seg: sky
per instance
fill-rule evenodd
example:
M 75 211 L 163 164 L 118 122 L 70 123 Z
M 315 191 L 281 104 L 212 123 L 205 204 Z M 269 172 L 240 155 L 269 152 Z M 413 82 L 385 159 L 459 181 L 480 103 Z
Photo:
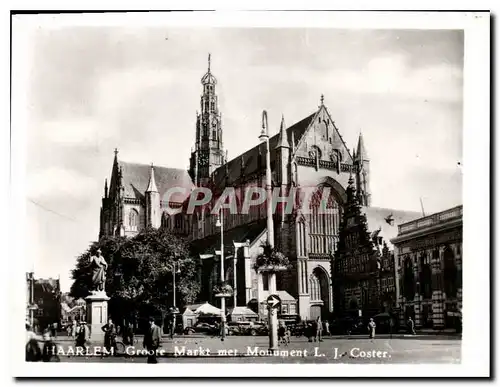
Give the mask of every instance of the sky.
M 212 70 L 218 81 L 216 89 L 222 114 L 224 144 L 230 159 L 258 143 L 262 109 L 268 110 L 270 130 L 277 133 L 282 113 L 288 126 L 316 111 L 323 93 L 325 104 L 349 148 L 354 148 L 361 131 L 370 161 L 372 206 L 420 211 L 420 197 L 427 214 L 440 211 L 462 203 L 463 32 L 456 30 L 381 30 L 188 28 L 69 27 L 53 29 L 39 27 L 25 48 L 28 59 L 26 122 L 27 137 L 26 182 L 27 243 L 37 277 L 60 277 L 63 291 L 70 290 L 70 273 L 78 256 L 98 237 L 100 208 L 105 178 L 110 177 L 115 148 L 119 149 L 119 158 L 128 161 L 187 169 L 191 148 L 194 144 L 196 111 L 200 110 L 201 78 L 207 70 L 207 56 L 211 52 Z

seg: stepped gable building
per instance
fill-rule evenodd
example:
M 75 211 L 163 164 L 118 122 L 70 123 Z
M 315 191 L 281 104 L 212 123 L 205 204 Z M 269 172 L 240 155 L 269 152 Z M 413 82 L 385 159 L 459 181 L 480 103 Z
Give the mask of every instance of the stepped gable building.
M 391 240 L 395 247 L 395 256 L 397 279 L 397 299 L 400 306 L 400 319 L 403 323 L 411 316 L 417 327 L 438 329 L 451 328 L 461 328 L 462 292 L 462 242 L 463 232 L 462 227 L 463 207 L 462 205 L 441 212 L 399 225 L 397 236 Z
M 420 215 L 415 212 L 396 211 L 389 209 L 361 206 L 352 177 L 346 190 L 347 199 L 339 233 L 339 240 L 336 252 L 332 255 L 331 274 L 333 286 L 334 302 L 334 311 L 337 316 L 368 316 L 372 316 L 381 312 L 395 313 L 397 297 L 396 292 L 396 277 L 393 247 L 389 239 L 397 233 L 397 225 L 405 221 L 416 218 Z
M 202 78 L 201 112 L 196 114 L 195 143 L 190 158 L 188 171 L 142 164 L 131 164 L 120 161 L 116 151 L 109 188 L 106 181 L 102 203 L 100 235 L 134 235 L 146 226 L 163 227 L 191 239 L 199 254 L 211 254 L 220 249 L 220 230 L 217 226 L 217 216 L 211 214 L 212 203 L 198 208 L 192 215 L 186 212 L 188 194 L 197 187 L 210 187 L 216 199 L 227 187 L 235 191 L 238 213 L 223 212 L 226 279 L 234 285 L 235 296 L 228 301 L 228 307 L 247 305 L 262 316 L 267 312 L 262 302 L 269 296 L 267 277 L 256 273 L 252 268 L 254 260 L 266 238 L 266 211 L 264 206 L 252 206 L 246 215 L 241 213 L 245 193 L 252 187 L 265 187 L 266 143 L 261 143 L 229 161 L 223 146 L 223 128 L 216 90 L 217 80 L 211 71 L 209 58 L 208 72 Z M 285 213 L 280 206 L 274 215 L 275 244 L 291 259 L 293 269 L 277 277 L 277 289 L 283 302 L 282 314 L 298 314 L 303 318 L 312 318 L 319 315 L 325 316 L 333 310 L 331 258 L 335 251 L 344 207 L 347 202 L 346 190 L 351 176 L 359 203 L 367 208 L 367 213 L 380 223 L 384 221 L 381 212 L 371 210 L 370 163 L 361 133 L 355 150 L 349 150 L 322 98 L 319 106 L 304 118 L 290 126 L 286 126 L 284 116 L 277 134 L 269 138 L 273 187 L 279 187 L 283 195 L 295 189 L 303 201 L 305 189 L 311 189 L 328 194 L 327 203 L 328 213 L 321 213 L 319 200 L 312 200 L 308 209 L 298 204 L 292 213 Z M 202 284 L 201 301 L 216 302 L 212 293 L 213 285 L 219 281 L 220 271 L 217 259 L 204 259 L 199 277 Z M 185 193 L 177 193 L 168 198 L 164 196 L 168 189 L 176 186 L 186 188 Z M 167 205 L 183 210 L 178 214 L 171 215 L 166 211 Z

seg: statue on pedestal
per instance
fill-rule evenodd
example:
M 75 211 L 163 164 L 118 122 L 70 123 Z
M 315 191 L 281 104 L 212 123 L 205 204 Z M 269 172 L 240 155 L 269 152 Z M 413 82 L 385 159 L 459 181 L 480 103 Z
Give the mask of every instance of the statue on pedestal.
M 90 263 L 92 270 L 92 289 L 91 289 L 93 293 L 100 292 L 104 292 L 105 290 L 106 272 L 108 265 L 103 257 L 100 249 L 97 249 L 96 255 L 92 255 L 90 259 Z

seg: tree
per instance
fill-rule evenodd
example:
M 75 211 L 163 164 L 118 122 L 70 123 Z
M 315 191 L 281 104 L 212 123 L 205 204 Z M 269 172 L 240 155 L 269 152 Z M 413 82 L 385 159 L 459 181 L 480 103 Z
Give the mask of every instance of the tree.
M 109 305 L 109 311 L 111 316 L 116 319 L 134 319 L 137 314 L 151 314 L 163 317 L 169 307 L 173 305 L 173 280 L 174 260 L 180 272 L 176 274 L 176 298 L 179 305 L 183 305 L 195 301 L 201 285 L 197 282 L 197 260 L 193 258 L 186 240 L 180 238 L 166 231 L 147 228 L 132 238 L 118 237 L 106 237 L 90 245 L 89 249 L 78 258 L 76 266 L 72 273 L 74 281 L 70 293 L 74 298 L 85 297 L 90 294 L 91 274 L 89 263 L 90 256 L 100 249 L 108 265 L 105 288 L 107 294 L 110 298 Z

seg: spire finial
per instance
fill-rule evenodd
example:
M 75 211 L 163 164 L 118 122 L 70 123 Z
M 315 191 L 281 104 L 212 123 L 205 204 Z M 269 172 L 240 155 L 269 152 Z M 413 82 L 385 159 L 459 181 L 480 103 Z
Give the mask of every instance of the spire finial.
M 282 117 L 280 127 L 278 143 L 276 147 L 276 149 L 279 148 L 289 148 L 289 147 L 286 134 L 285 132 L 286 126 L 285 128 L 284 114 L 282 114 Z
M 156 184 L 154 172 L 154 167 L 152 162 L 151 164 L 150 178 L 149 182 L 146 192 L 158 192 L 157 186 Z
M 116 147 L 114 151 L 115 157 L 118 155 L 118 150 Z
M 321 106 L 325 105 L 324 104 L 324 96 L 322 93 L 320 98 Z
M 211 66 L 211 55 L 209 52 L 208 57 L 208 72 L 210 72 Z

